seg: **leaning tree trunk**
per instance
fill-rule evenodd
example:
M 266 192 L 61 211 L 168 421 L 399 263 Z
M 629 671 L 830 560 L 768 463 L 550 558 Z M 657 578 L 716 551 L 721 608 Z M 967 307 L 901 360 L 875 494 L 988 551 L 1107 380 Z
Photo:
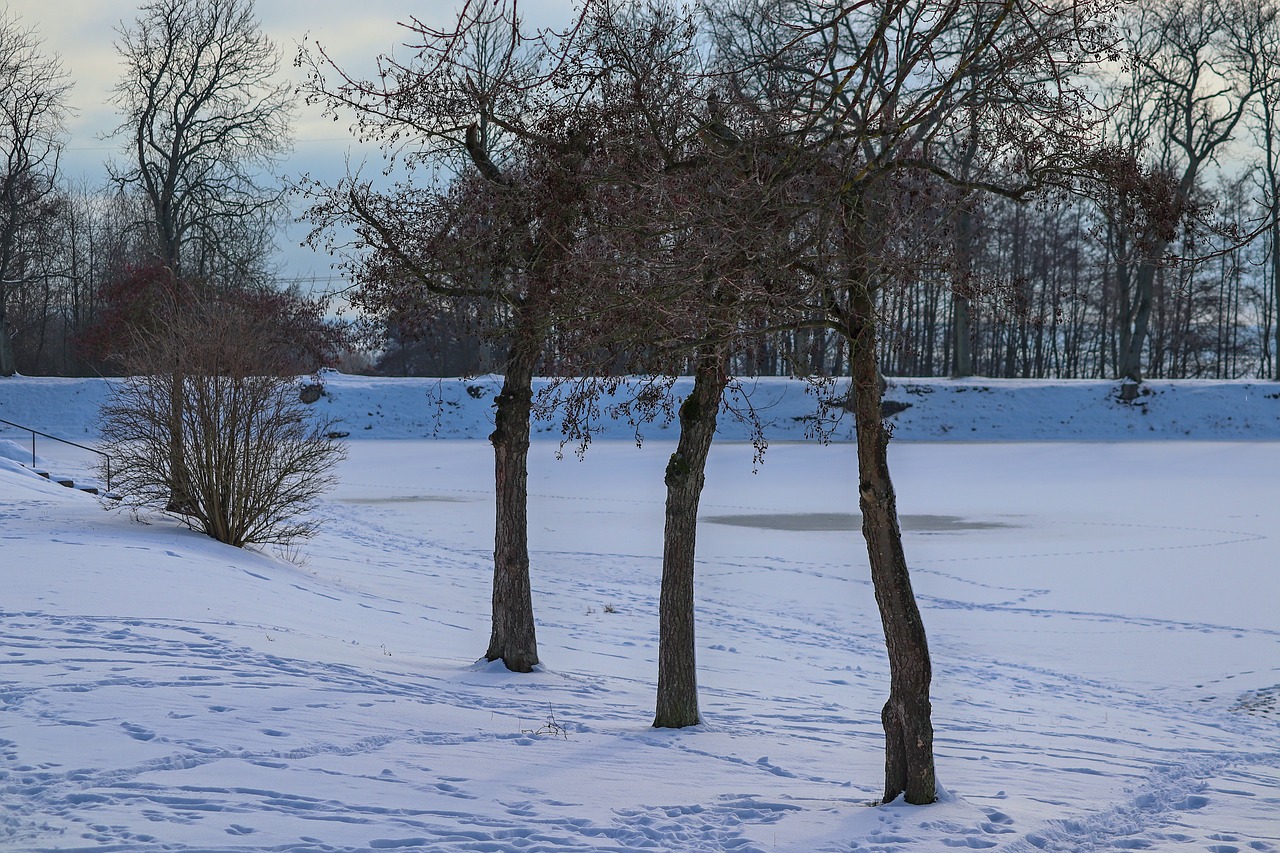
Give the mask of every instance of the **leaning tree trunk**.
M 538 353 L 537 347 L 522 339 L 518 329 L 507 359 L 503 388 L 496 400 L 495 429 L 490 436 L 495 458 L 496 515 L 491 639 L 485 656 L 488 661 L 501 660 L 509 670 L 528 673 L 538 662 L 529 570 L 530 566 L 527 535 L 527 463 L 530 441 L 530 418 L 532 407 L 532 379 Z
M 1153 259 L 1159 255 L 1154 253 L 1142 260 L 1133 278 L 1132 292 L 1121 293 L 1122 302 L 1121 337 L 1118 370 L 1119 378 L 1138 382 L 1142 382 L 1142 359 L 1152 310 L 1156 264 Z
M 679 409 L 680 433 L 676 450 L 670 458 L 665 475 L 667 489 L 662 579 L 661 583 L 657 697 L 654 727 L 679 728 L 699 724 L 696 667 L 694 583 L 697 512 L 705 479 L 705 467 L 713 439 L 722 395 L 728 380 L 722 352 L 699 357 L 692 390 Z
M 889 434 L 882 421 L 881 406 L 883 393 L 878 371 L 875 311 L 872 295 L 865 286 L 854 284 L 848 325 L 857 444 L 860 504 L 874 590 L 883 625 L 891 673 L 890 696 L 881 713 L 886 737 L 885 803 L 904 795 L 909 804 L 927 804 L 937 800 L 930 699 L 931 663 L 922 618 L 915 599 L 904 554 L 894 492 L 887 461 Z

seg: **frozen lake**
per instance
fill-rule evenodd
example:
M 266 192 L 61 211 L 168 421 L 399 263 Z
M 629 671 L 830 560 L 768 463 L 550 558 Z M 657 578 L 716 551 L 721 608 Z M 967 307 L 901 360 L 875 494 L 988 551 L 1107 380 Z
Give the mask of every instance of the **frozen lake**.
M 472 664 L 487 644 L 492 541 L 491 451 L 483 440 L 356 441 L 324 508 L 324 530 L 289 561 L 227 549 L 155 517 L 148 525 L 8 468 L 0 470 L 1 651 L 0 848 L 7 850 L 878 850 L 1280 850 L 1280 713 L 1280 579 L 1275 531 L 1280 443 L 1214 442 L 950 444 L 895 442 L 891 454 L 910 563 L 934 654 L 938 774 L 949 794 L 936 806 L 867 808 L 881 788 L 880 708 L 888 680 L 856 511 L 852 446 L 777 443 L 754 471 L 750 444 L 722 443 L 713 450 L 699 531 L 699 660 L 704 726 L 680 732 L 651 730 L 665 465 L 671 442 L 598 441 L 581 461 L 538 442 L 531 460 L 530 544 L 543 671 L 524 677 Z

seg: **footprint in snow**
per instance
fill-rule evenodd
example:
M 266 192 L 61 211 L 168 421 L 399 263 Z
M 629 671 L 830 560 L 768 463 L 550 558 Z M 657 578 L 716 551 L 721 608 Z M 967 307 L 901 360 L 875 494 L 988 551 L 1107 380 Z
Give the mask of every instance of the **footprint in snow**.
M 157 737 L 155 733 L 143 727 L 129 723 L 121 723 L 121 726 L 130 737 L 136 740 L 143 741 L 149 741 Z
M 997 842 L 975 836 L 964 836 L 966 837 L 951 839 L 942 839 L 942 843 L 949 848 L 988 849 L 996 846 Z
M 987 820 L 979 824 L 979 829 L 985 833 L 993 835 L 997 835 L 1014 833 L 1016 830 L 1012 827 L 1013 819 L 1001 812 L 994 810 L 985 811 L 987 814 Z

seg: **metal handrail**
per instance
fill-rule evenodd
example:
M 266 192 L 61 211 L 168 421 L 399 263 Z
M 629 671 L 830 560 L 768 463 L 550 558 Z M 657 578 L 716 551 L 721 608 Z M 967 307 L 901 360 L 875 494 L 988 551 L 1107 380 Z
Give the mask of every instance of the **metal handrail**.
M 105 459 L 106 481 L 106 487 L 109 492 L 111 488 L 111 457 L 105 452 L 68 440 L 60 438 L 24 425 L 19 424 L 0 418 L 1 423 L 32 433 L 32 468 L 37 468 L 36 455 L 36 439 L 37 435 L 97 454 Z

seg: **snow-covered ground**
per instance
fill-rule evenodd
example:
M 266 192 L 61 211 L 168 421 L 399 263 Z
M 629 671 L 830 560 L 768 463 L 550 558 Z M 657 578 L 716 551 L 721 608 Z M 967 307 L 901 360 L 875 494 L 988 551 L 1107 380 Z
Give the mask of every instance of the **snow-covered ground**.
M 533 581 L 544 670 L 525 676 L 474 663 L 486 644 L 492 537 L 488 380 L 432 382 L 331 376 L 319 409 L 342 419 L 352 439 L 339 486 L 322 505 L 323 532 L 287 557 L 228 549 L 159 517 L 135 517 L 29 474 L 29 437 L 0 429 L 0 850 L 163 851 L 530 850 L 829 851 L 1280 851 L 1280 557 L 1273 538 L 1280 473 L 1280 387 L 1274 383 L 1155 383 L 1137 407 L 1114 401 L 1115 384 L 896 381 L 888 397 L 915 405 L 899 414 L 891 457 L 914 575 L 933 649 L 940 804 L 870 807 L 880 790 L 886 667 L 855 510 L 852 447 L 801 441 L 815 399 L 788 382 L 760 382 L 751 397 L 773 423 L 763 466 L 734 426 L 712 453 L 699 540 L 699 667 L 705 725 L 686 731 L 652 730 L 663 482 L 672 431 L 650 426 L 639 450 L 628 425 L 608 425 L 584 457 L 558 456 L 557 427 L 547 426 L 531 457 Z M 77 440 L 93 439 L 93 410 L 105 392 L 101 380 L 0 379 L 0 417 Z M 83 476 L 88 454 L 38 441 L 53 471 Z

